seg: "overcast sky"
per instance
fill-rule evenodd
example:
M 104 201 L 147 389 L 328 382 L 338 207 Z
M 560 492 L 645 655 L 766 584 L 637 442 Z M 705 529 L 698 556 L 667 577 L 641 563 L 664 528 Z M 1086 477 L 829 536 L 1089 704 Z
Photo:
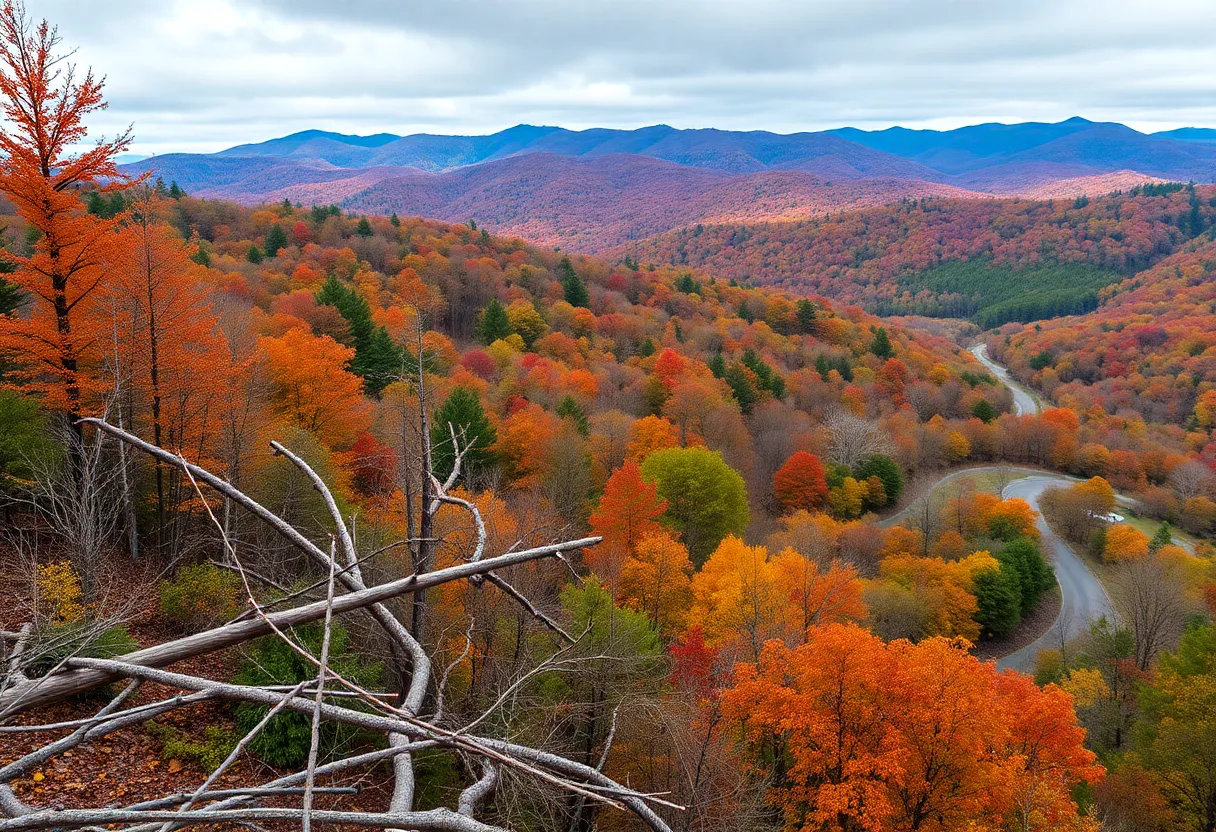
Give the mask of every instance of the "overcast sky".
M 630 128 L 651 124 L 790 132 L 844 126 L 952 127 L 987 121 L 1060 120 L 1074 115 L 1126 123 L 1143 131 L 1189 125 L 1216 126 L 1216 3 L 1211 0 L 618 0 L 429 0 L 27 0 L 31 13 L 50 17 L 79 59 L 108 77 L 109 110 L 93 120 L 97 133 L 134 125 L 137 152 L 210 151 L 315 127 L 349 133 L 488 133 L 519 123 Z

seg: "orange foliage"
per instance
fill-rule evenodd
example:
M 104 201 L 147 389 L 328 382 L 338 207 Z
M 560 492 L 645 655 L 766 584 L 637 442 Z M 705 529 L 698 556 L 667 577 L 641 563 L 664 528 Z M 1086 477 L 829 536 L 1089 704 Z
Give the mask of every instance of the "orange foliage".
M 1104 772 L 1083 744 L 1084 730 L 1078 726 L 1069 696 L 1054 685 L 1042 690 L 1025 677 L 996 673 L 994 666 L 969 656 L 957 643 L 945 639 L 885 644 L 868 632 L 847 624 L 813 628 L 806 644 L 793 648 L 770 641 L 757 664 L 738 666 L 735 683 L 723 696 L 723 712 L 741 721 L 748 741 L 757 749 L 777 740 L 792 761 L 780 783 L 770 790 L 769 800 L 784 812 L 787 828 L 881 832 L 920 828 L 948 832 L 1003 828 L 1010 817 L 1024 817 L 1028 829 L 1061 829 L 1081 825 L 1069 789 L 1082 782 L 1096 783 Z
M 129 132 L 73 155 L 74 150 L 85 143 L 87 132 L 82 119 L 104 108 L 102 81 L 87 70 L 82 77 L 64 71 L 57 32 L 44 21 L 33 28 L 19 6 L 7 1 L 0 13 L 0 93 L 6 125 L 0 132 L 0 189 L 37 237 L 31 256 L 5 255 L 16 268 L 7 278 L 31 298 L 27 315 L 0 316 L 0 351 L 16 356 L 20 373 L 49 406 L 77 416 L 94 407 L 103 384 L 99 364 L 110 322 L 101 303 L 114 258 L 125 244 L 116 231 L 120 219 L 106 220 L 86 213 L 79 197 L 82 187 L 106 183 L 109 190 L 126 184 L 116 169 L 115 156 L 130 146 Z
M 265 336 L 259 339 L 259 348 L 266 358 L 274 392 L 275 406 L 279 413 L 301 428 L 314 434 L 332 449 L 348 445 L 370 424 L 370 410 L 363 396 L 363 380 L 344 369 L 354 355 L 354 350 L 339 344 L 327 336 L 317 337 L 294 327 L 278 337 Z
M 798 451 L 789 458 L 773 476 L 773 491 L 775 499 L 787 510 L 810 510 L 820 508 L 827 498 L 828 490 L 822 465 L 817 457 L 804 451 Z

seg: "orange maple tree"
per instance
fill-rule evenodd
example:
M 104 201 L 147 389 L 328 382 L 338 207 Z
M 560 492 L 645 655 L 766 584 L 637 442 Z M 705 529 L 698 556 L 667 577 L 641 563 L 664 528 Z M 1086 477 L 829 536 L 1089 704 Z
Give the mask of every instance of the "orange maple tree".
M 122 244 L 116 232 L 118 218 L 107 220 L 87 213 L 79 197 L 82 187 L 104 184 L 106 191 L 129 184 L 117 171 L 114 157 L 130 145 L 129 131 L 76 155 L 70 151 L 87 137 L 83 118 L 106 107 L 102 94 L 103 82 L 86 69 L 82 76 L 59 50 L 59 33 L 44 20 L 34 26 L 20 3 L 7 0 L 0 11 L 0 103 L 6 124 L 0 132 L 0 191 L 9 199 L 37 238 L 29 257 L 5 253 L 16 268 L 8 278 L 30 298 L 28 314 L 0 317 L 0 349 L 16 357 L 20 372 L 49 406 L 66 411 L 73 420 L 93 405 L 102 385 L 98 375 L 98 345 L 108 328 L 98 304 L 109 273 L 107 267 Z
M 753 750 L 782 749 L 778 755 L 758 754 L 756 764 L 772 783 L 768 799 L 784 813 L 787 829 L 880 832 L 914 830 L 944 831 L 1004 828 L 1016 818 L 1018 828 L 1041 830 L 1085 827 L 1068 790 L 1081 782 L 1097 783 L 1104 772 L 1083 744 L 1084 732 L 1078 725 L 1069 694 L 1052 685 L 1042 689 L 1015 673 L 997 674 L 994 664 L 979 662 L 954 641 L 935 637 L 915 645 L 903 640 L 887 644 L 858 626 L 836 624 L 812 629 L 806 644 L 793 648 L 775 640 L 767 643 L 758 663 L 738 666 L 734 685 L 723 694 L 723 712 L 742 721 L 745 736 Z
M 363 397 L 363 380 L 345 369 L 355 350 L 342 345 L 327 336 L 318 337 L 301 328 L 292 328 L 279 337 L 264 336 L 259 341 L 259 347 L 266 357 L 270 378 L 274 387 L 274 403 L 279 413 L 300 428 L 310 431 L 331 448 L 352 444 L 357 437 L 370 424 L 368 404 Z
M 813 510 L 821 507 L 827 499 L 828 489 L 822 464 L 816 456 L 804 451 L 798 451 L 791 456 L 773 476 L 773 494 L 780 505 L 787 510 Z
M 663 527 L 657 520 L 667 508 L 667 501 L 658 496 L 655 483 L 648 483 L 642 478 L 640 466 L 631 460 L 626 462 L 609 477 L 599 504 L 589 520 L 593 532 L 604 538 L 603 543 L 586 551 L 585 556 L 590 567 L 609 586 L 615 585 L 625 560 L 646 535 L 663 534 Z

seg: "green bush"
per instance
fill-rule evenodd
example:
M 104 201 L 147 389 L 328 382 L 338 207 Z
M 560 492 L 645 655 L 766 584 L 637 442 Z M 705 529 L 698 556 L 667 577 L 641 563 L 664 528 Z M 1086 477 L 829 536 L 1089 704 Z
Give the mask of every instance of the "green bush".
M 76 622 L 45 627 L 33 635 L 28 653 L 34 658 L 26 672 L 30 675 L 40 676 L 49 672 L 63 660 L 70 657 L 96 658 L 109 659 L 137 650 L 138 644 L 125 627 L 118 625 L 99 631 L 95 622 Z
M 234 731 L 218 725 L 205 726 L 200 740 L 192 738 L 178 728 L 149 721 L 145 727 L 149 734 L 163 743 L 161 755 L 164 760 L 176 759 L 194 763 L 209 773 L 214 771 L 232 751 L 238 741 L 238 737 Z
M 208 563 L 183 567 L 172 580 L 163 581 L 159 586 L 161 611 L 165 617 L 188 628 L 199 629 L 220 624 L 238 615 L 241 608 L 239 601 L 241 586 L 240 578 L 236 574 Z
M 233 681 L 242 685 L 294 685 L 317 676 L 317 668 L 277 637 L 269 636 L 256 641 Z M 300 713 L 281 713 L 274 716 L 249 745 L 250 752 L 270 765 L 280 768 L 299 768 L 306 763 L 311 737 L 311 717 Z M 333 625 L 329 656 L 331 670 L 365 688 L 373 688 L 381 682 L 382 666 L 378 663 L 365 661 L 348 649 L 348 632 L 340 626 Z M 336 749 L 358 740 L 361 732 L 352 726 L 323 722 L 321 728 L 321 754 L 327 755 Z M 268 711 L 268 707 L 249 703 L 241 703 L 234 710 L 238 730 L 243 734 L 255 727 Z M 315 656 L 320 654 L 323 631 L 321 624 L 313 623 L 295 629 L 293 638 Z
M 902 491 L 904 480 L 902 468 L 890 457 L 883 455 L 874 455 L 860 462 L 855 468 L 854 475 L 859 481 L 863 481 L 871 476 L 876 476 L 883 484 L 888 503 L 893 505 L 897 502 Z
M 1043 593 L 1055 585 L 1055 574 L 1037 546 L 1031 541 L 1024 538 L 1018 538 L 1004 545 L 996 554 L 996 558 L 1001 564 L 1002 571 L 1009 570 L 1010 574 L 1016 577 L 1017 585 L 1020 591 L 1020 613 L 1025 616 L 1036 607 Z
M 1005 635 L 1014 629 L 1021 620 L 1020 608 L 1021 604 L 1020 583 L 1016 574 L 1003 565 L 997 569 L 986 569 L 975 575 L 974 586 L 978 609 L 974 616 L 986 635 L 993 636 Z

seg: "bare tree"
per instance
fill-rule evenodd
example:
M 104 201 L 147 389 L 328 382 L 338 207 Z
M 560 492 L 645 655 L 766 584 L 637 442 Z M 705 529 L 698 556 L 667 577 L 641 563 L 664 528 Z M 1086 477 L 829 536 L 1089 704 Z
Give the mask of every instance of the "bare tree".
M 1136 664 L 1141 671 L 1146 671 L 1160 652 L 1175 646 L 1185 626 L 1188 609 L 1183 581 L 1178 567 L 1152 554 L 1120 566 L 1114 581 L 1114 602 L 1122 619 L 1131 630 L 1134 638 Z
M 917 499 L 910 507 L 907 524 L 911 527 L 920 531 L 923 539 L 921 556 L 928 557 L 933 542 L 937 537 L 942 527 L 942 497 L 931 490 Z
M 841 408 L 829 412 L 824 422 L 828 432 L 827 449 L 832 460 L 846 466 L 851 467 L 865 458 L 878 454 L 885 454 L 891 452 L 892 444 L 889 436 L 876 421 L 859 416 Z
M 55 538 L 80 577 L 85 600 L 93 600 L 98 588 L 98 574 L 103 558 L 111 549 L 122 523 L 124 495 L 122 460 L 108 456 L 103 434 L 86 437 L 64 427 L 59 438 L 70 450 L 66 458 L 44 458 L 30 460 L 34 471 L 34 486 L 24 501 L 41 527 Z
M 567 805 L 613 806 L 634 813 L 654 832 L 671 832 L 656 808 L 679 809 L 672 803 L 617 783 L 593 766 L 546 750 L 483 734 L 478 728 L 500 705 L 471 720 L 458 721 L 441 706 L 448 673 L 434 678 L 430 654 L 386 602 L 454 581 L 493 584 L 569 644 L 578 642 L 499 574 L 511 566 L 559 557 L 599 542 L 598 538 L 567 540 L 487 557 L 485 524 L 476 505 L 448 493 L 458 475 L 464 451 L 458 449 L 453 474 L 442 483 L 425 467 L 430 514 L 445 502 L 468 511 L 477 530 L 468 556 L 451 567 L 434 568 L 376 585 L 368 584 L 355 540 L 322 478 L 300 457 L 276 442 L 273 451 L 291 463 L 321 496 L 334 527 L 328 552 L 224 479 L 100 420 L 88 419 L 94 428 L 177 468 L 193 486 L 217 530 L 230 563 L 241 575 L 250 609 L 245 616 L 216 628 L 109 659 L 74 657 L 40 678 L 26 678 L 20 658 L 22 634 L 0 633 L 0 639 L 12 644 L 0 693 L 0 730 L 48 730 L 63 735 L 0 768 L 0 823 L 0 830 L 70 829 L 122 823 L 142 831 L 178 825 L 225 824 L 257 826 L 264 821 L 290 821 L 308 831 L 314 823 L 342 823 L 375 828 L 485 832 L 497 828 L 479 819 L 506 773 L 567 794 Z M 71 809 L 30 806 L 18 799 L 7 784 L 81 744 L 195 703 L 216 700 L 256 703 L 269 709 L 265 717 L 239 741 L 219 771 L 229 768 L 274 714 L 284 711 L 305 714 L 313 723 L 306 769 L 262 782 L 217 790 L 218 771 L 190 795 L 173 795 L 129 805 Z M 273 529 L 311 561 L 323 575 L 323 599 L 272 611 L 250 589 L 252 580 L 205 497 L 202 487 L 206 485 Z M 316 668 L 316 677 L 289 688 L 233 684 L 164 668 L 183 659 L 203 655 L 268 634 L 280 639 Z M 404 688 L 392 698 L 366 689 L 335 671 L 329 660 L 329 633 L 335 619 L 359 612 L 368 614 L 393 646 Z M 314 808 L 314 796 L 329 791 L 323 779 L 337 772 L 362 769 L 385 760 L 391 763 L 393 786 L 388 806 L 382 812 L 345 812 Z M 416 751 L 439 750 L 466 761 L 465 770 L 476 772 L 451 808 L 415 809 Z M 4 728 L 4 721 L 81 692 L 126 680 L 124 689 L 94 716 L 57 724 Z M 317 745 L 322 721 L 352 725 L 387 736 L 388 748 L 319 763 Z M 324 636 L 317 656 L 291 635 L 291 627 L 310 621 L 323 622 Z M 171 698 L 129 705 L 143 681 L 182 691 Z M 268 795 L 300 797 L 299 806 L 265 807 L 260 801 Z M 428 713 L 424 704 L 430 691 L 436 691 L 435 707 Z
M 1203 463 L 1197 460 L 1190 460 L 1175 467 L 1170 473 L 1169 477 L 1170 483 L 1180 498 L 1184 500 L 1197 496 L 1210 495 L 1216 485 L 1216 475 Z

